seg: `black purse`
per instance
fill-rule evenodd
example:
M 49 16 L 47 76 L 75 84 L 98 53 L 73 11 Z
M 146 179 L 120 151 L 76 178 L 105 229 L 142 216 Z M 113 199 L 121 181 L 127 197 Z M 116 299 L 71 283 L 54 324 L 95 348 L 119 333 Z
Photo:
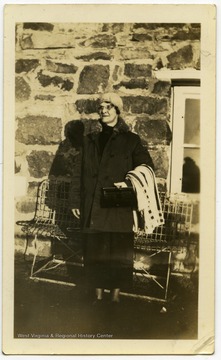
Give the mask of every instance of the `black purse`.
M 101 207 L 105 208 L 126 207 L 136 208 L 137 206 L 137 199 L 134 191 L 132 187 L 124 187 L 120 188 L 114 187 L 104 187 L 103 189 L 102 187 L 101 202 Z

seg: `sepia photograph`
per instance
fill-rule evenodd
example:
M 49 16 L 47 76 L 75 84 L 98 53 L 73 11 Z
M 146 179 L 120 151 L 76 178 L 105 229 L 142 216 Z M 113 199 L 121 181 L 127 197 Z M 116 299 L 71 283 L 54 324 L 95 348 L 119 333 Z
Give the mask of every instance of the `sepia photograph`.
M 4 156 L 8 163 L 4 168 L 4 244 L 3 323 L 4 329 L 3 352 L 7 354 L 178 354 L 212 354 L 214 350 L 214 302 L 215 182 L 215 42 L 216 8 L 210 5 L 7 5 L 5 9 Z

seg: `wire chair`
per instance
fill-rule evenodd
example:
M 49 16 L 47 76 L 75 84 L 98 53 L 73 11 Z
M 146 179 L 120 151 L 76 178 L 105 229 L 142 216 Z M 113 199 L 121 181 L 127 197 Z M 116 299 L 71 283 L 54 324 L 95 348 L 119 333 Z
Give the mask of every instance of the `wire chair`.
M 79 242 L 79 222 L 73 215 L 69 207 L 68 199 L 69 199 L 70 182 L 54 179 L 46 179 L 41 182 L 38 188 L 35 213 L 33 219 L 29 221 L 18 221 L 17 224 L 21 226 L 21 230 L 25 233 L 26 239 L 26 252 L 28 247 L 29 239 L 34 237 L 34 255 L 31 270 L 31 279 L 42 271 L 51 270 L 57 261 L 56 267 L 68 261 L 73 264 L 82 266 L 82 255 L 81 246 Z M 60 243 L 67 251 L 63 260 L 57 259 L 55 254 L 42 266 L 35 269 L 36 261 L 39 254 L 39 240 L 46 240 L 51 239 L 54 245 L 54 250 L 56 247 L 56 242 Z M 75 237 L 76 241 L 70 245 L 70 240 L 73 240 Z

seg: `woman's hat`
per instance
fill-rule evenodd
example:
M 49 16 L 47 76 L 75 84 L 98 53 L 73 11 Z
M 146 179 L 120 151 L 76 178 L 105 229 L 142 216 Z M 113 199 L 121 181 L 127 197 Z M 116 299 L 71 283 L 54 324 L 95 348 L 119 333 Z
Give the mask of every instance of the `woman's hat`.
M 108 102 L 115 106 L 117 109 L 118 107 L 119 112 L 122 112 L 123 110 L 123 104 L 122 100 L 119 95 L 118 95 L 115 93 L 105 93 L 101 95 L 100 102 Z

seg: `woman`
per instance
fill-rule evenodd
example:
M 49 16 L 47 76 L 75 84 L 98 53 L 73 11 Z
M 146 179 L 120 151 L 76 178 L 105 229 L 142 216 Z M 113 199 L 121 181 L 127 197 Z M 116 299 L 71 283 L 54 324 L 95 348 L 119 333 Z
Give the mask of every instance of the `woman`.
M 81 226 L 84 236 L 84 264 L 88 283 L 96 289 L 96 301 L 101 302 L 103 298 L 103 293 L 104 289 L 111 289 L 111 300 L 117 304 L 120 299 L 120 288 L 127 287 L 132 283 L 133 267 L 133 216 L 131 207 L 102 207 L 101 200 L 102 192 L 102 188 L 106 187 L 121 186 L 128 186 L 125 182 L 125 177 L 128 171 L 132 170 L 139 165 L 146 164 L 153 168 L 153 164 L 148 151 L 142 146 L 141 141 L 138 135 L 131 132 L 126 124 L 120 115 L 123 108 L 123 104 L 121 99 L 116 93 L 108 93 L 101 96 L 99 111 L 102 130 L 100 133 L 92 133 L 86 136 L 84 140 L 82 160 L 80 202 L 80 207 L 76 206 L 77 201 L 77 197 L 73 195 L 72 202 L 72 209 L 73 213 L 76 217 L 81 219 Z

